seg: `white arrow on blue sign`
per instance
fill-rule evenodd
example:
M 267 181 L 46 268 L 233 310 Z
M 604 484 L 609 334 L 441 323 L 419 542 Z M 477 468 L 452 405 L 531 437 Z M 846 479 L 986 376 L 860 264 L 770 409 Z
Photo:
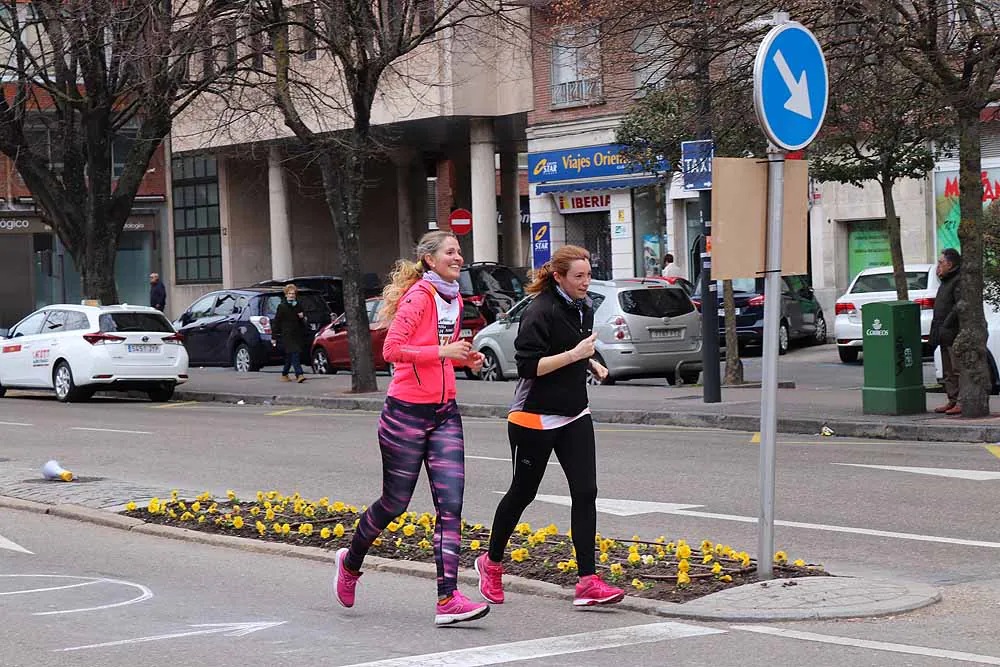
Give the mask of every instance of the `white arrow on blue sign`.
M 681 146 L 682 153 L 681 162 L 683 177 L 683 186 L 685 190 L 712 190 L 712 161 L 714 154 L 714 145 L 712 140 L 682 141 Z
M 754 97 L 756 113 L 767 138 L 775 145 L 789 151 L 800 150 L 813 141 L 821 128 L 826 114 L 829 92 L 828 69 L 820 46 L 814 35 L 798 22 L 788 22 L 776 26 L 766 35 L 758 50 L 754 67 Z

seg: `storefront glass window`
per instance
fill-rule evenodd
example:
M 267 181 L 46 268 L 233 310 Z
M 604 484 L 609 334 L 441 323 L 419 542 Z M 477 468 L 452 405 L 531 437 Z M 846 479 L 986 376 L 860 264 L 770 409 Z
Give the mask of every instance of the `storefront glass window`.
M 661 184 L 632 189 L 635 265 L 636 276 L 660 276 L 665 241 L 665 213 L 663 207 L 664 198 Z
M 204 283 L 216 283 L 222 281 L 221 243 L 217 167 L 215 159 L 202 157 L 174 158 L 172 165 L 174 178 L 173 197 L 173 223 L 175 243 L 175 276 L 177 284 Z

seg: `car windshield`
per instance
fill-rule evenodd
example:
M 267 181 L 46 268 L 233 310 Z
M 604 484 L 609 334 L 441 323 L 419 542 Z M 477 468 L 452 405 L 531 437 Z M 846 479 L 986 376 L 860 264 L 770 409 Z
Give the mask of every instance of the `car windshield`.
M 624 291 L 619 293 L 619 302 L 623 310 L 628 314 L 646 317 L 673 317 L 692 312 L 694 307 L 691 301 L 682 290 L 673 288 L 651 288 Z
M 172 333 L 174 330 L 170 323 L 163 315 L 156 313 L 128 312 L 120 313 L 103 313 L 99 319 L 99 327 L 101 332 L 143 332 Z
M 875 274 L 859 275 L 850 291 L 853 294 L 858 294 L 878 292 L 895 292 L 895 285 L 892 273 L 879 273 Z M 927 290 L 929 275 L 927 271 L 908 272 L 905 273 L 908 290 Z
M 459 279 L 460 291 L 464 294 L 483 294 L 491 292 L 500 292 L 512 295 L 517 299 L 524 297 L 524 285 L 521 279 L 512 271 L 508 268 L 503 266 L 492 266 L 488 267 L 475 267 L 466 272 L 462 272 Z

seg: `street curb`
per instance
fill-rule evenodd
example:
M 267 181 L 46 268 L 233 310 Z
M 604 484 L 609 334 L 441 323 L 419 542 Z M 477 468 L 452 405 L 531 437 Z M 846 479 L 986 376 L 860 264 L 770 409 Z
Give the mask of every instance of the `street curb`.
M 335 565 L 335 552 L 325 549 L 262 541 L 248 538 L 216 534 L 153 523 L 76 505 L 53 505 L 0 496 L 0 508 L 41 513 L 151 536 L 232 549 L 245 552 L 295 558 Z M 809 620 L 863 618 L 900 614 L 922 608 L 941 601 L 941 593 L 932 587 L 920 584 L 906 584 L 923 592 L 902 598 L 897 602 L 876 603 L 861 606 L 787 612 L 729 612 L 698 608 L 698 600 L 682 604 L 626 596 L 615 608 L 655 616 L 712 622 L 804 621 Z M 365 560 L 366 570 L 433 579 L 437 576 L 435 564 L 368 556 Z M 507 575 L 504 581 L 505 591 L 570 601 L 573 597 L 573 589 L 556 584 Z M 458 581 L 478 589 L 478 575 L 467 568 L 459 571 Z M 749 584 L 732 590 L 750 588 L 757 584 Z
M 975 443 L 1000 441 L 1000 426 L 990 426 L 963 424 L 959 419 L 940 424 L 881 422 L 846 419 L 830 419 L 799 417 L 778 417 L 777 432 L 786 434 L 817 435 L 826 427 L 839 437 L 930 442 L 952 442 Z M 591 413 L 595 422 L 622 424 L 674 426 L 731 430 L 754 432 L 760 430 L 760 418 L 754 415 L 731 415 L 711 413 L 623 410 L 592 408 Z M 210 392 L 178 390 L 173 397 L 178 401 L 214 402 L 255 405 L 279 405 L 337 410 L 353 410 L 380 412 L 385 398 L 372 394 L 354 397 L 285 396 L 281 395 L 252 395 L 223 392 Z M 473 417 L 505 419 L 509 411 L 508 406 L 459 402 L 463 416 Z

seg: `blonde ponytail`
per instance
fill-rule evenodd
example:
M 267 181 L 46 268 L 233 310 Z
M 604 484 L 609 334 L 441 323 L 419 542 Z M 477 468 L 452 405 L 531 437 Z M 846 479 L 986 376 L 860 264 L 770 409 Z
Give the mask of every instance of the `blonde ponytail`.
M 441 246 L 447 238 L 456 238 L 453 233 L 446 231 L 433 231 L 423 235 L 417 245 L 415 251 L 416 261 L 405 259 L 397 260 L 390 275 L 389 281 L 384 288 L 382 294 L 382 303 L 376 318 L 379 326 L 383 328 L 388 327 L 397 312 L 399 301 L 406 292 L 417 282 L 421 279 L 427 268 L 423 260 L 424 255 L 433 255 Z

